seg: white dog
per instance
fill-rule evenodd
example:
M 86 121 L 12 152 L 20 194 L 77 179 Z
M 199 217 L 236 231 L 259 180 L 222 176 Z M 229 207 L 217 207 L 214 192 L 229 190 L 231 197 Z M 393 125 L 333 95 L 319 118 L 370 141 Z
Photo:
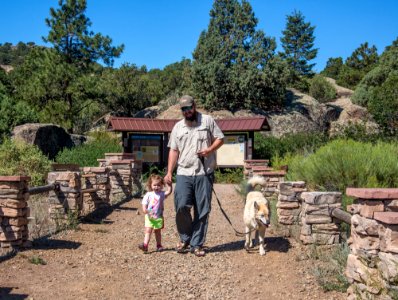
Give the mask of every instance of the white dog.
M 270 223 L 270 212 L 268 200 L 264 197 L 262 193 L 258 191 L 253 191 L 254 187 L 257 185 L 265 186 L 266 182 L 263 177 L 255 176 L 248 181 L 247 185 L 247 189 L 248 193 L 246 197 L 246 201 L 244 211 L 244 221 L 246 228 L 246 235 L 245 248 L 248 249 L 253 247 L 253 242 L 251 238 L 251 232 L 255 231 L 259 238 L 259 251 L 260 255 L 265 255 L 264 238 L 266 229 Z

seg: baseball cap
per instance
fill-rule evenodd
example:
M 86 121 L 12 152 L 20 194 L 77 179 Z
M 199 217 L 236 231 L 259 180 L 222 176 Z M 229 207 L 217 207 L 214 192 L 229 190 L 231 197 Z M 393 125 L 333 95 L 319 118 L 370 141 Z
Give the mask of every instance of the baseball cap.
M 180 98 L 179 103 L 180 107 L 188 107 L 193 105 L 194 104 L 194 100 L 193 97 L 192 97 L 188 95 L 185 95 Z

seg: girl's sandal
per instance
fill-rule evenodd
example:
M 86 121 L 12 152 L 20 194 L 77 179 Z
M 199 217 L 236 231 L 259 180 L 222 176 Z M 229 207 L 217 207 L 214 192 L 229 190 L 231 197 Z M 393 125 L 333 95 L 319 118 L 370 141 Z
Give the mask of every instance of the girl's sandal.
M 188 249 L 188 243 L 180 241 L 177 245 L 175 249 L 177 253 L 186 253 Z
M 199 248 L 195 248 L 193 252 L 194 255 L 198 257 L 202 257 L 206 255 L 206 254 L 203 248 L 197 247 Z

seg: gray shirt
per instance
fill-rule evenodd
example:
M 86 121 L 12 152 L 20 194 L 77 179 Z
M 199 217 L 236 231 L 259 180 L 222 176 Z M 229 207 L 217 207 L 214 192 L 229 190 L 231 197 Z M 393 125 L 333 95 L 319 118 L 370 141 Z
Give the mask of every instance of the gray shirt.
M 215 139 L 223 139 L 224 135 L 212 117 L 197 112 L 197 121 L 191 126 L 187 126 L 184 119 L 180 120 L 173 128 L 168 145 L 171 149 L 180 151 L 177 163 L 177 175 L 192 176 L 205 174 L 202 164 L 197 155 L 199 151 L 211 146 Z M 216 165 L 216 156 L 214 152 L 205 158 L 205 166 L 208 174 L 209 173 L 213 172 Z

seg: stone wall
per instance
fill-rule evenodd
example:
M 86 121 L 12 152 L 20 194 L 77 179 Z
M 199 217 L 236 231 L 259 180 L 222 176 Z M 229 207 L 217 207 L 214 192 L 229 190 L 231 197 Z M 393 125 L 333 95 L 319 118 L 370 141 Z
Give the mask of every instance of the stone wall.
M 82 196 L 83 198 L 82 215 L 87 215 L 95 211 L 96 209 L 104 207 L 109 206 L 110 202 L 110 197 L 111 187 L 109 179 L 109 168 L 103 167 L 83 167 L 82 170 Z
M 348 207 L 352 214 L 351 236 L 349 240 L 350 252 L 347 262 L 346 275 L 351 285 L 348 290 L 348 299 L 398 299 L 398 189 L 361 189 L 347 188 L 346 195 L 355 197 L 354 204 Z
M 277 207 L 278 221 L 280 224 L 287 225 L 296 225 L 300 224 L 301 203 L 301 199 L 299 197 L 301 193 L 307 191 L 305 186 L 305 182 L 301 181 L 295 182 L 285 182 L 279 183 L 278 189 L 279 191 L 278 200 L 276 206 Z
M 108 167 L 111 169 L 110 174 L 110 179 L 111 191 L 110 199 L 111 203 L 114 203 L 125 197 L 130 197 L 135 194 L 139 193 L 141 190 L 141 184 L 140 180 L 142 172 L 142 161 L 136 160 L 134 154 L 130 153 L 105 153 L 105 159 L 98 159 L 99 165 L 101 167 Z
M 300 240 L 305 244 L 328 245 L 339 244 L 341 241 L 340 221 L 331 215 L 332 209 L 341 208 L 342 200 L 342 194 L 339 192 L 303 192 L 300 196 L 302 201 L 301 220 L 301 227 Z
M 295 182 L 283 182 L 278 184 L 278 193 L 279 191 L 277 206 L 278 222 L 283 225 L 289 228 L 292 226 L 300 226 L 300 232 L 299 238 L 303 244 L 330 245 L 340 243 L 341 238 L 340 225 L 340 221 L 334 218 L 331 214 L 332 210 L 336 208 L 341 208 L 342 196 L 340 192 L 307 192 L 305 182 L 301 181 Z
M 81 173 L 78 171 L 72 171 L 56 170 L 48 173 L 47 181 L 49 184 L 58 183 L 61 189 L 57 190 L 53 190 L 49 192 L 49 198 L 48 198 L 50 206 L 49 211 L 50 217 L 55 223 L 58 230 L 70 222 L 70 219 L 79 217 L 82 210 L 83 205 L 81 189 Z
M 27 202 L 29 198 L 28 187 L 28 182 L 30 181 L 30 177 L 22 176 L 0 176 L 0 247 L 5 248 L 20 246 L 24 247 L 29 246 L 28 236 L 29 237 L 28 225 L 29 209 Z

